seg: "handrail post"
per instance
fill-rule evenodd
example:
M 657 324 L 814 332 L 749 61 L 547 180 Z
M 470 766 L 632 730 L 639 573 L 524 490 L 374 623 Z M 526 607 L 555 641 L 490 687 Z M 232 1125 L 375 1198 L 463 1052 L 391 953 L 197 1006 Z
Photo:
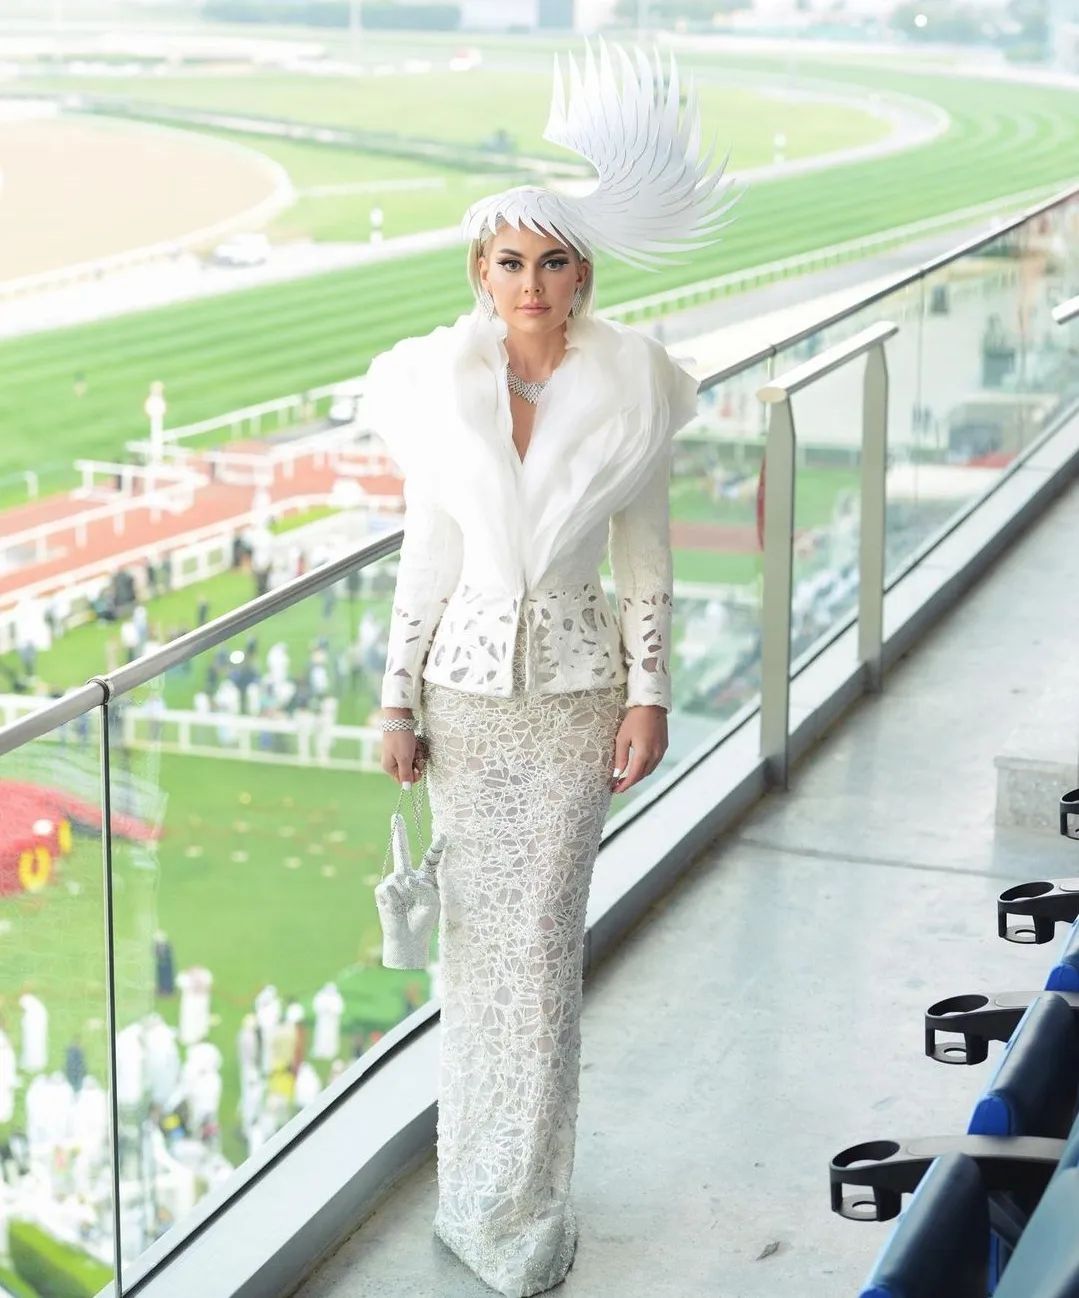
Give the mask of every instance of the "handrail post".
M 770 413 L 765 458 L 763 587 L 761 639 L 761 752 L 772 783 L 786 789 L 788 784 L 790 671 L 791 659 L 791 609 L 795 499 L 795 432 L 790 398 L 774 403 Z
M 790 689 L 796 439 L 791 398 L 797 392 L 862 354 L 867 356 L 863 395 L 859 619 L 858 636 L 859 661 L 867 664 L 866 676 L 879 681 L 882 661 L 883 587 L 887 403 L 887 376 L 882 344 L 899 331 L 897 323 L 881 320 L 769 382 L 758 390 L 759 399 L 772 407 L 767 437 L 764 500 L 764 548 L 761 647 L 761 758 L 771 784 L 788 788 L 790 745 Z
M 886 530 L 886 499 L 888 379 L 883 339 L 867 351 L 863 385 L 861 490 L 859 578 L 858 658 L 864 669 L 869 692 L 880 692 L 883 680 L 883 608 Z

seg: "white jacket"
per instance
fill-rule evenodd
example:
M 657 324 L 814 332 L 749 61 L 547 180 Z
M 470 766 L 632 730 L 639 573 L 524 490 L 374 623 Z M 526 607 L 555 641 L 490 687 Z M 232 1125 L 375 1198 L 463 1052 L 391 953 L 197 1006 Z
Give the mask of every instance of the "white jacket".
M 490 322 L 478 309 L 427 335 L 404 339 L 372 360 L 364 387 L 366 423 L 379 434 L 404 474 L 405 517 L 381 697 L 381 706 L 420 709 L 422 681 L 498 698 L 512 695 L 512 660 L 521 614 L 525 616 L 528 687 L 543 695 L 627 683 L 626 705 L 672 706 L 669 662 L 672 607 L 669 488 L 672 437 L 696 412 L 698 381 L 674 362 L 660 343 L 627 326 L 588 315 L 566 321 L 566 350 L 536 408 L 532 436 L 523 464 L 513 442 L 506 364 L 506 324 L 497 316 Z M 608 543 L 618 611 L 616 616 L 601 585 L 599 566 Z

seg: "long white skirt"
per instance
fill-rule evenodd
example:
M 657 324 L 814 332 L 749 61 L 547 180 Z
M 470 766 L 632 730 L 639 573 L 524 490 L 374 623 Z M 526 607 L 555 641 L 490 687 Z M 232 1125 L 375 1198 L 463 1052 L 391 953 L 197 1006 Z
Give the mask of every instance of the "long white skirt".
M 438 870 L 440 893 L 441 1060 L 437 1137 L 439 1201 L 434 1233 L 487 1284 L 509 1298 L 525 1298 L 561 1283 L 574 1258 L 578 1231 L 570 1191 L 578 1110 L 583 953 L 586 902 L 609 800 L 616 735 L 625 712 L 625 685 L 550 695 L 524 692 L 524 620 L 514 653 L 514 694 L 507 699 L 476 695 L 424 682 L 420 709 L 429 749 L 427 776 L 432 818 L 448 839 Z

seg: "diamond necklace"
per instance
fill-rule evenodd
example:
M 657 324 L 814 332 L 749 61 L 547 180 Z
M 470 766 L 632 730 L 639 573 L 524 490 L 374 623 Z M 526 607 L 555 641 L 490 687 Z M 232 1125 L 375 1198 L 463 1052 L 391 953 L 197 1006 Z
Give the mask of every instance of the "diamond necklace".
M 506 368 L 509 388 L 535 406 L 550 381 L 550 376 L 546 379 L 533 381 L 525 380 L 518 375 L 507 362 Z

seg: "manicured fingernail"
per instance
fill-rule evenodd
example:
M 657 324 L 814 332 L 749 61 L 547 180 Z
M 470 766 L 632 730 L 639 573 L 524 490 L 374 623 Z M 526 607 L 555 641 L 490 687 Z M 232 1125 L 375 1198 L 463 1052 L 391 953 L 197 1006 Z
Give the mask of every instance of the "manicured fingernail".
M 622 775 L 622 768 L 616 768 L 612 773 L 612 777 L 616 779 Z
M 410 790 L 412 786 L 410 781 L 402 781 L 402 788 L 406 790 Z

